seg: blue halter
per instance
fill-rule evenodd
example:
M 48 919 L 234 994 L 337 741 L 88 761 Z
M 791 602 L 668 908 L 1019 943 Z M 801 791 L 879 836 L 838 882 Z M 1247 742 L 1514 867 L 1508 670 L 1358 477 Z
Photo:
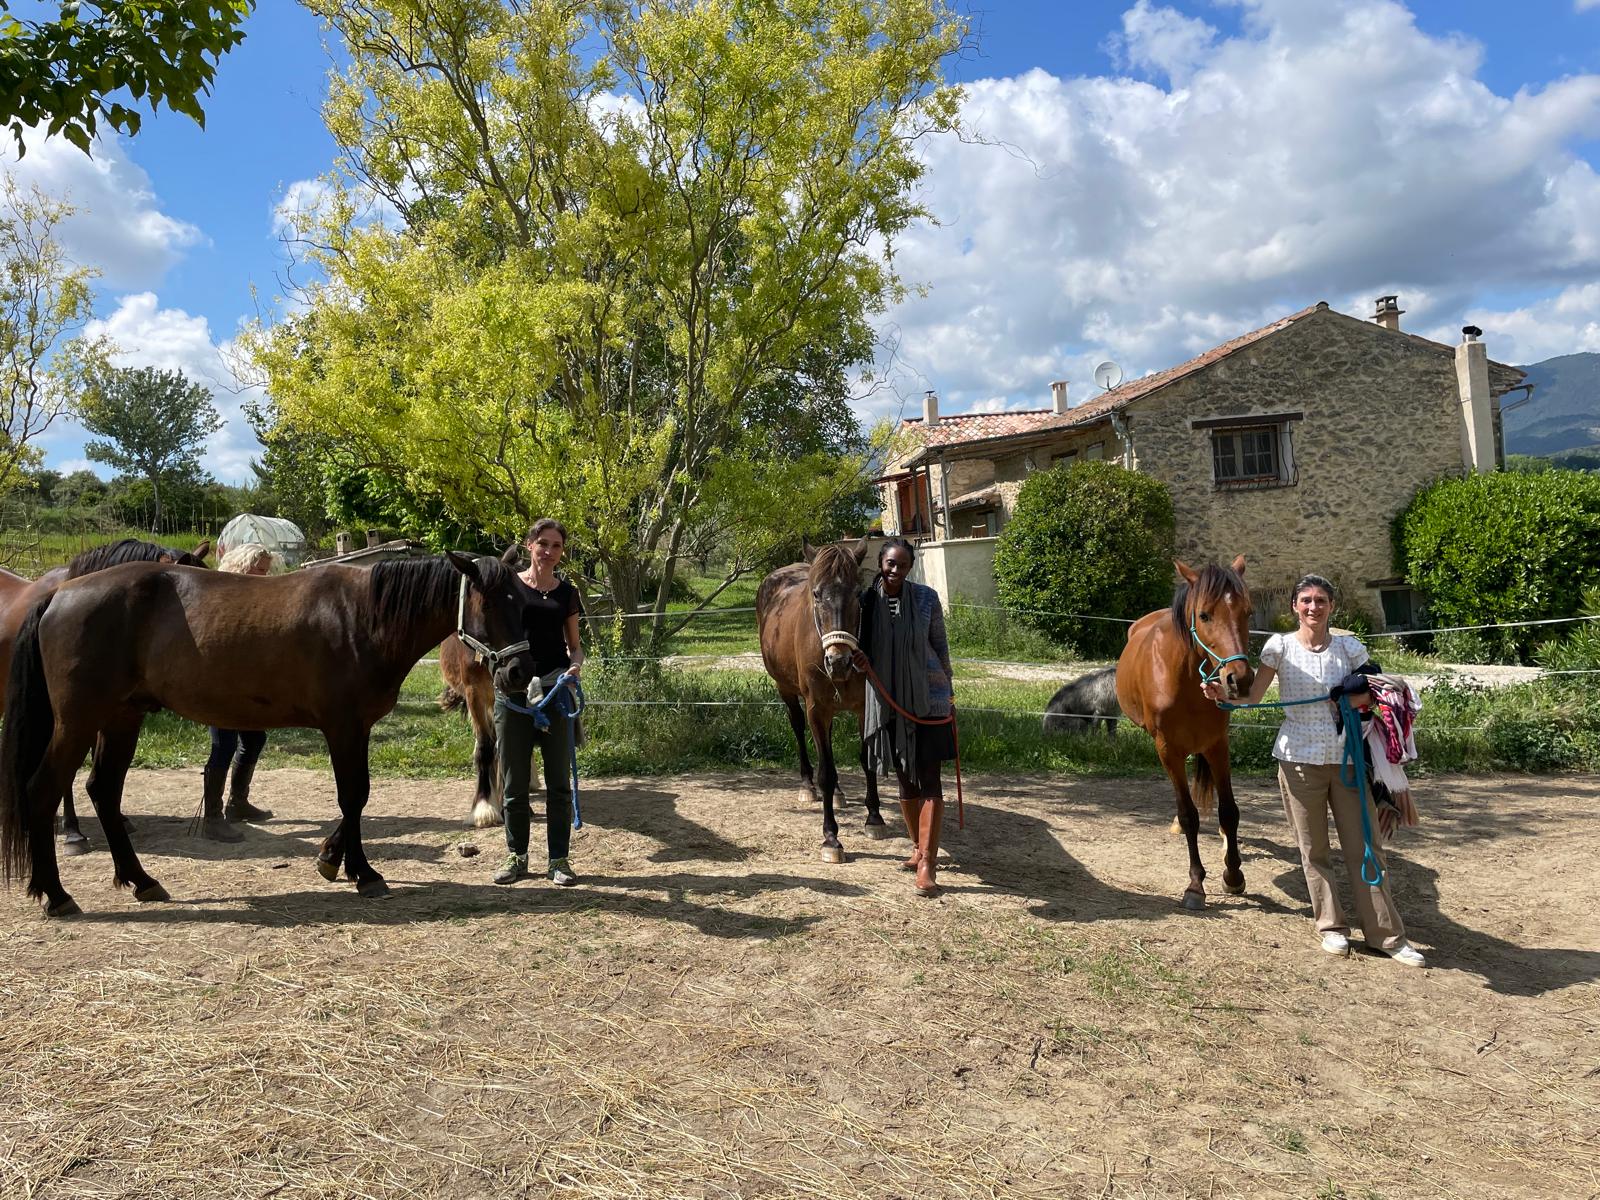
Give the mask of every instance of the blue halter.
M 1243 661 L 1248 663 L 1248 656 L 1244 654 L 1222 656 L 1210 648 L 1200 637 L 1196 627 L 1195 616 L 1191 614 L 1190 631 L 1192 640 L 1202 653 L 1202 660 L 1197 669 L 1200 675 L 1202 684 L 1210 683 L 1220 678 L 1224 667 L 1229 663 L 1235 661 Z M 1215 669 L 1208 672 L 1205 665 L 1208 658 L 1215 663 Z
M 531 706 L 518 704 L 502 694 L 498 698 L 501 703 L 511 710 L 533 717 L 536 729 L 545 730 L 549 728 L 551 718 L 547 710 L 553 707 L 556 714 L 568 720 L 571 762 L 573 829 L 583 828 L 579 803 L 578 770 L 575 730 L 577 717 L 585 710 L 586 702 L 579 680 L 574 676 L 563 674 L 539 702 Z

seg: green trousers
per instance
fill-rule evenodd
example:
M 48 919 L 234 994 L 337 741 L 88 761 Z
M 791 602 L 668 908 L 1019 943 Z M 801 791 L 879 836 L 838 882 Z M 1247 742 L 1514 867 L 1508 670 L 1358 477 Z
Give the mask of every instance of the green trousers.
M 542 758 L 547 799 L 546 820 L 548 856 L 551 861 L 568 857 L 572 825 L 571 755 L 572 721 L 557 712 L 549 711 L 549 729 L 539 731 L 532 715 L 509 709 L 497 693 L 494 712 L 502 788 L 506 840 L 510 853 L 527 855 L 531 822 L 530 789 L 533 750 L 537 747 Z M 525 697 L 513 697 L 515 703 L 525 703 Z

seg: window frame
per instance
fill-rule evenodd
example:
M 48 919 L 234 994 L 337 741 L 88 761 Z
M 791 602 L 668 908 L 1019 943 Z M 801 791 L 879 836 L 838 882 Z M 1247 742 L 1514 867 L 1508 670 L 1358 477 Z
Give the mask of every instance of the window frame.
M 1295 486 L 1299 480 L 1295 462 L 1292 431 L 1294 422 L 1303 419 L 1303 413 L 1293 412 L 1193 420 L 1189 424 L 1194 431 L 1208 433 L 1213 489 L 1219 491 L 1239 491 Z M 1232 457 L 1239 474 L 1224 476 L 1221 472 L 1223 439 L 1234 442 Z M 1259 467 L 1263 453 L 1271 456 L 1272 470 L 1247 474 L 1242 473 L 1246 462 L 1253 457 Z M 1266 435 L 1269 440 L 1247 448 L 1244 443 L 1245 435 Z

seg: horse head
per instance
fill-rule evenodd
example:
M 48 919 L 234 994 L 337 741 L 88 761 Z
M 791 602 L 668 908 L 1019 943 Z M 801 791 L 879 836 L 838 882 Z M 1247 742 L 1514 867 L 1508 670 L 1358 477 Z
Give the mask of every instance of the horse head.
M 525 597 L 512 565 L 521 548 L 513 545 L 502 558 L 484 557 L 476 558 L 450 551 L 445 556 L 463 579 L 458 605 L 458 632 L 464 642 L 488 661 L 496 689 L 505 694 L 525 691 L 534 678 L 535 669 L 524 626 Z
M 809 567 L 807 580 L 813 623 L 822 645 L 824 670 L 831 680 L 841 683 L 850 674 L 852 653 L 857 649 L 860 630 L 860 570 L 868 545 L 868 539 L 864 537 L 853 544 L 837 543 L 817 548 L 802 546 Z
M 1198 572 L 1180 560 L 1173 560 L 1182 580 L 1173 598 L 1172 617 L 1180 635 L 1189 643 L 1189 654 L 1197 661 L 1199 675 L 1204 681 L 1221 680 L 1230 701 L 1248 693 L 1254 674 L 1249 662 L 1249 619 L 1252 613 L 1252 601 L 1243 577 L 1245 561 L 1241 554 L 1227 568 L 1211 563 Z

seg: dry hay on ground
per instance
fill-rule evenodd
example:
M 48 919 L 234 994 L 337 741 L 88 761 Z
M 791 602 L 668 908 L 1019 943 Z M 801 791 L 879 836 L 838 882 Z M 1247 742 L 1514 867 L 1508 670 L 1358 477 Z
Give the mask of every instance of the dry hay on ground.
M 497 833 L 458 829 L 465 785 L 379 781 L 367 825 L 370 851 L 397 894 L 371 902 L 316 877 L 310 856 L 333 811 L 331 779 L 309 771 L 260 774 L 257 794 L 280 815 L 237 848 L 187 840 L 199 772 L 135 772 L 127 789 L 147 864 L 178 901 L 145 907 L 110 889 L 104 851 L 63 863 L 84 918 L 46 923 L 17 891 L 1 898 L 0 1194 L 9 1197 L 742 1197 L 1595 1196 L 1600 1142 L 1596 783 L 1570 778 L 1430 779 L 1420 796 L 1425 826 L 1404 836 L 1394 860 L 1399 904 L 1434 965 L 1420 973 L 1368 954 L 1340 960 L 1318 952 L 1275 793 L 1261 782 L 1243 788 L 1246 896 L 1216 897 L 1202 916 L 1180 911 L 1184 851 L 1168 834 L 1167 785 L 1154 781 L 976 779 L 942 900 L 921 901 L 895 866 L 906 843 L 862 839 L 859 807 L 846 808 L 848 865 L 817 862 L 818 821 L 785 775 L 603 780 L 586 787 L 576 889 L 492 886 Z M 1215 883 L 1221 848 L 1206 839 Z

